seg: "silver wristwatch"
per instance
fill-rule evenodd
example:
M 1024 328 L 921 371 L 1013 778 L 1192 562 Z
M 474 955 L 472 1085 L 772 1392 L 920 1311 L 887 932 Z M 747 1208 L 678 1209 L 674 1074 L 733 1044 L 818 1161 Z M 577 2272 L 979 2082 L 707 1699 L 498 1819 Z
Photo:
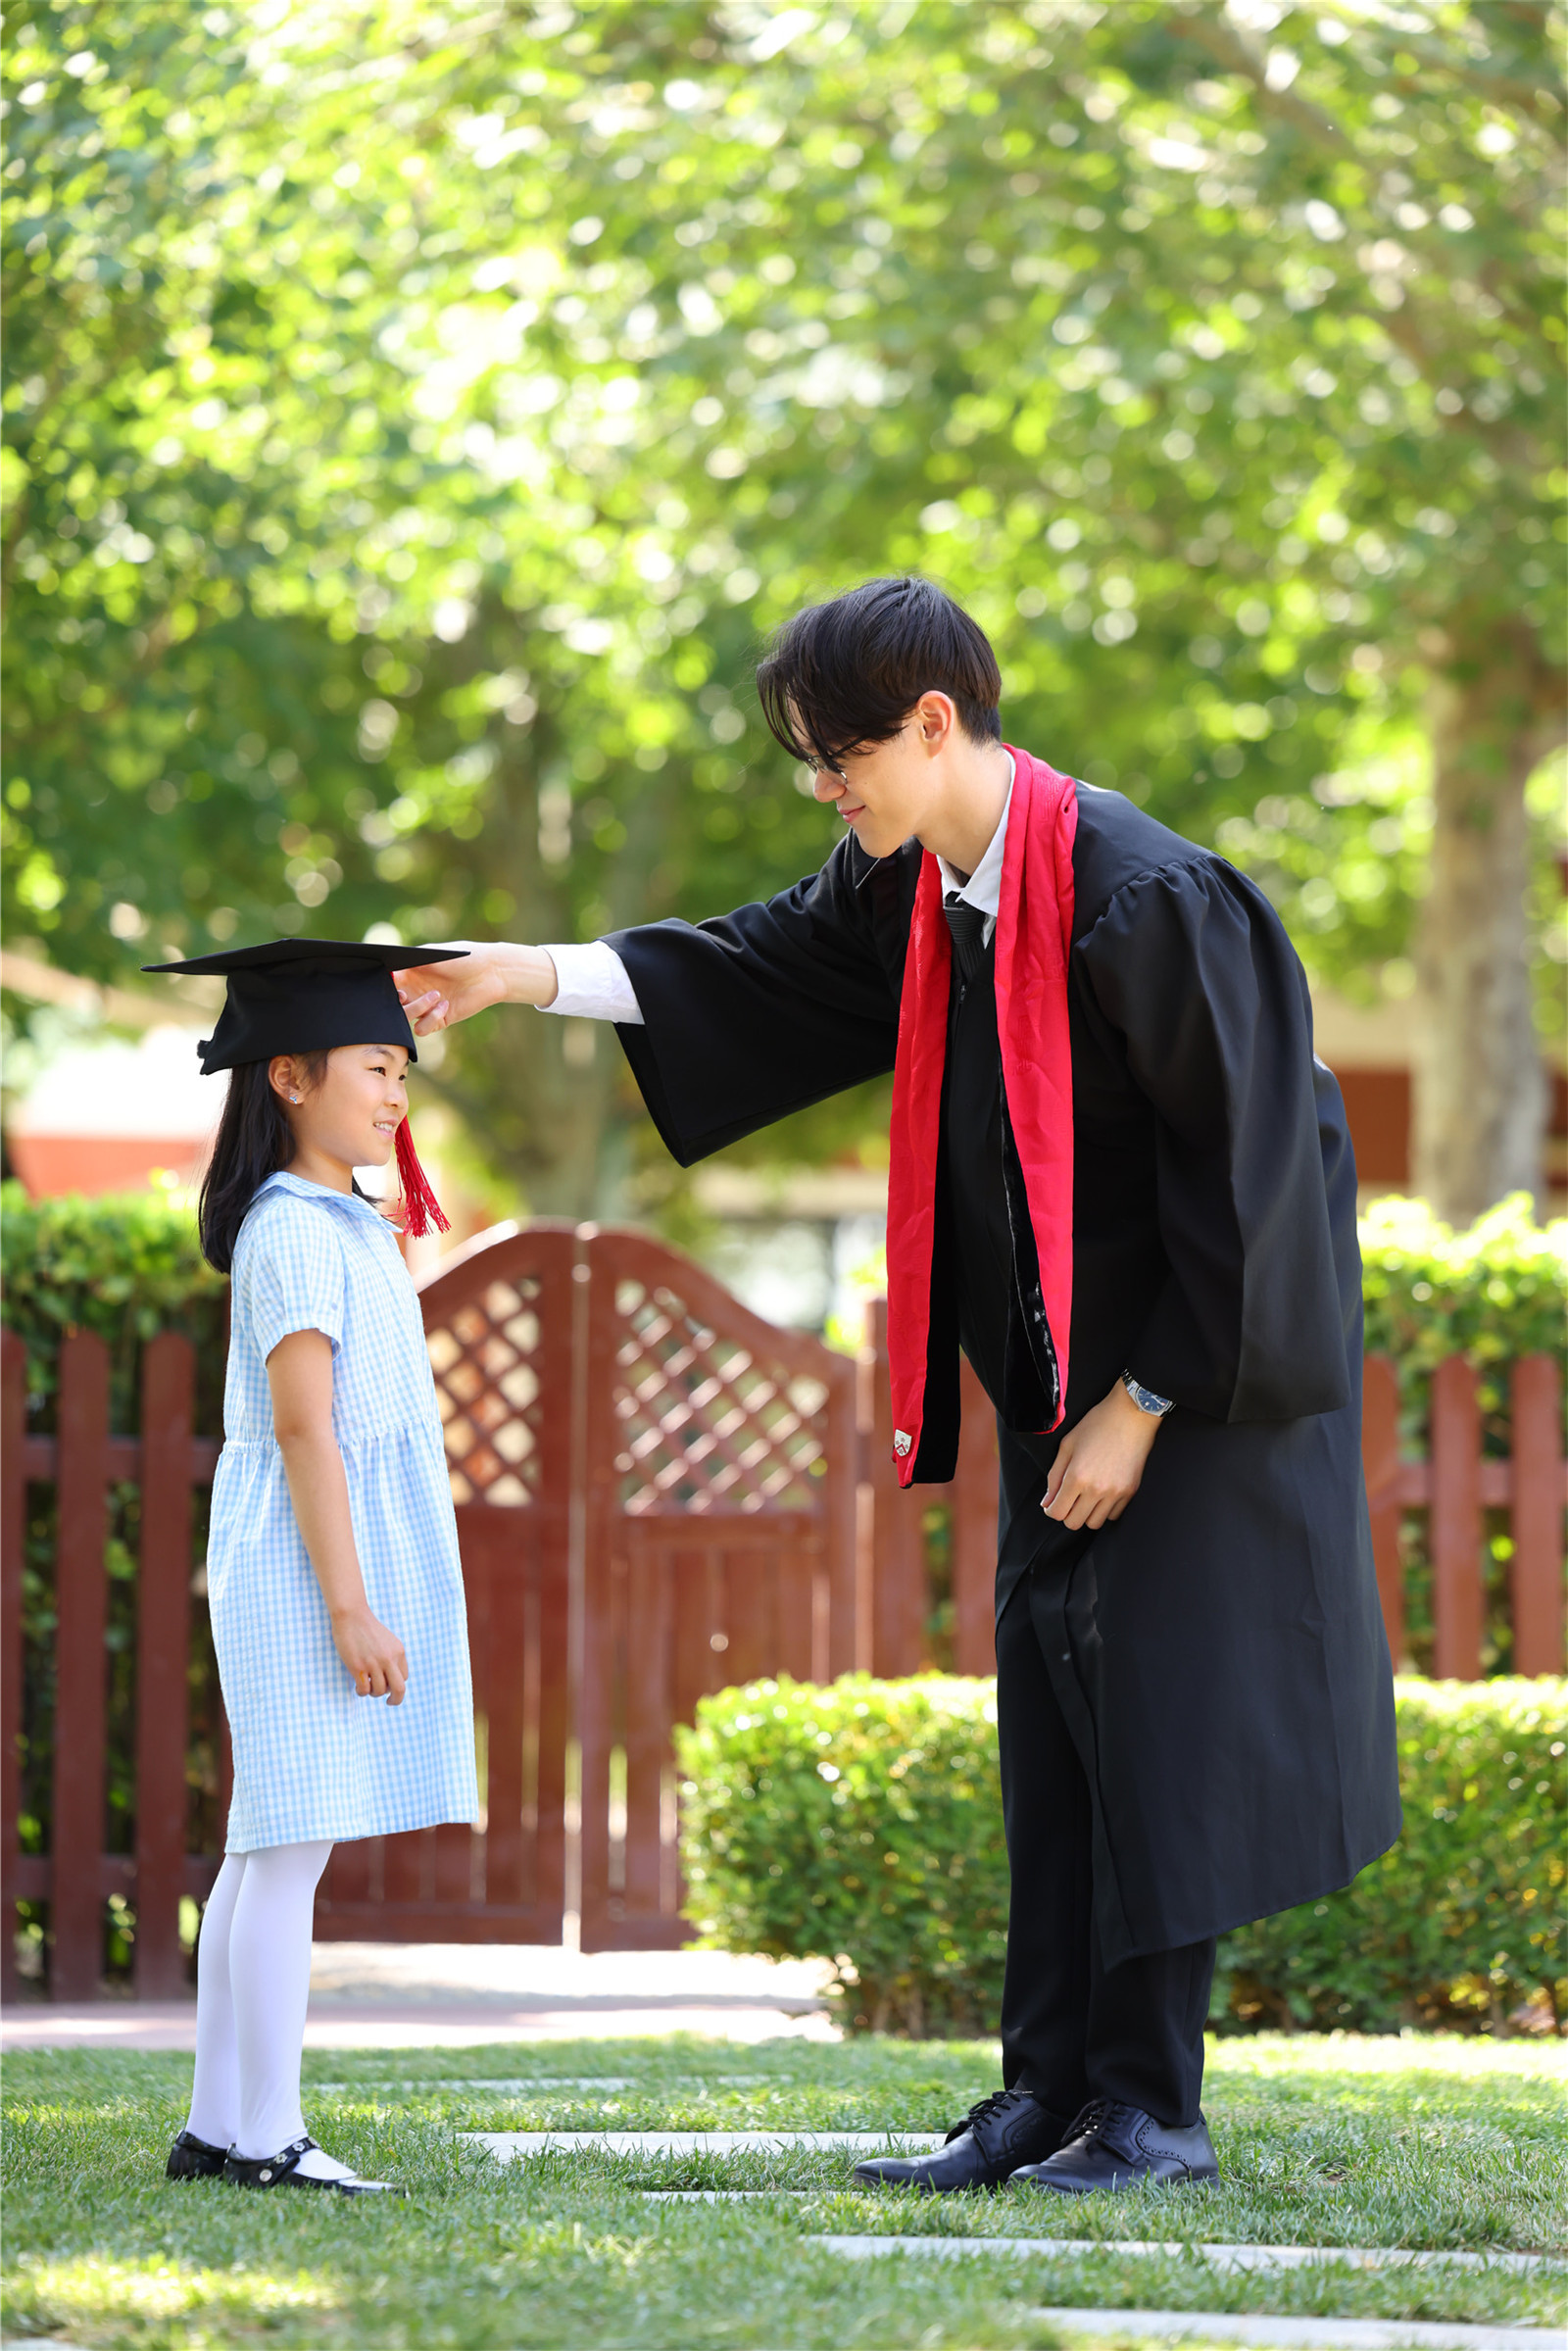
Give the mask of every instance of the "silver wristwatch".
M 1173 1408 L 1173 1401 L 1163 1397 L 1140 1384 L 1129 1370 L 1124 1370 L 1121 1376 L 1121 1383 L 1132 1399 L 1141 1411 L 1154 1417 L 1162 1417 Z

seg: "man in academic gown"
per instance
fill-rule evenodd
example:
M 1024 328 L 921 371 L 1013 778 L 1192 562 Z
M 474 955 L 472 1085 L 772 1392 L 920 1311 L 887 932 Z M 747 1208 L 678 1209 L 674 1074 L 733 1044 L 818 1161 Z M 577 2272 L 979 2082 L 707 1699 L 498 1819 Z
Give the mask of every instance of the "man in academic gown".
M 581 949 L 475 948 L 467 963 L 403 977 L 419 1032 L 508 999 L 613 1020 L 652 1117 L 683 1165 L 838 1090 L 895 1068 L 889 1251 L 895 1442 L 902 1482 L 947 1480 L 956 1465 L 960 1344 L 998 1411 L 1001 1466 L 997 1628 L 1000 1764 L 1012 1888 L 1002 2022 L 1004 2089 L 981 2101 L 935 2155 L 860 2165 L 859 2176 L 938 2190 L 1023 2180 L 1062 2192 L 1218 2176 L 1199 2098 L 1217 1935 L 1345 1885 L 1399 1833 L 1391 1669 L 1376 1591 L 1360 1462 L 1361 1307 L 1353 1161 L 1338 1084 L 1313 1053 L 1307 984 L 1278 917 L 1251 882 L 1114 794 L 1076 783 L 1000 739 L 1000 681 L 991 648 L 967 614 L 925 581 L 884 579 L 797 616 L 758 672 L 763 710 L 847 828 L 822 869 L 769 901 L 698 925 L 662 921 Z

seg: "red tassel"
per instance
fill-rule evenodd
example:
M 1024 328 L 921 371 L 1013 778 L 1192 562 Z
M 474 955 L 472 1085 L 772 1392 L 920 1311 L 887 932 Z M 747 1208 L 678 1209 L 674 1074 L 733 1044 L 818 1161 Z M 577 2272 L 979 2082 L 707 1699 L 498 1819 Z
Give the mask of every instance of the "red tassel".
M 422 1238 L 432 1228 L 445 1234 L 451 1228 L 417 1157 L 407 1116 L 396 1130 L 395 1151 L 407 1233 L 411 1238 Z

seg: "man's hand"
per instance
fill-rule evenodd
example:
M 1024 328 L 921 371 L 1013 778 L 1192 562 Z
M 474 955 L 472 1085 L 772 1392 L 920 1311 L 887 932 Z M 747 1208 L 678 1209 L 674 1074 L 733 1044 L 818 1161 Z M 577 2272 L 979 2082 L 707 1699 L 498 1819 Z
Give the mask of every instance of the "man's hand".
M 338 1654 L 353 1679 L 357 1696 L 385 1697 L 390 1705 L 401 1704 L 410 1673 L 402 1641 L 363 1602 L 333 1611 L 331 1618 L 332 1636 Z
M 1142 1412 L 1119 1381 L 1102 1402 L 1090 1410 L 1060 1444 L 1049 1477 L 1043 1507 L 1045 1514 L 1069 1529 L 1097 1529 L 1120 1516 L 1139 1488 L 1147 1459 L 1162 1423 L 1159 1416 Z
M 400 998 L 416 1036 L 424 1036 L 449 1027 L 498 1004 L 512 1001 L 546 1007 L 555 1000 L 558 984 L 554 961 L 543 949 L 508 943 L 446 942 L 465 951 L 464 961 L 402 969 L 393 974 Z

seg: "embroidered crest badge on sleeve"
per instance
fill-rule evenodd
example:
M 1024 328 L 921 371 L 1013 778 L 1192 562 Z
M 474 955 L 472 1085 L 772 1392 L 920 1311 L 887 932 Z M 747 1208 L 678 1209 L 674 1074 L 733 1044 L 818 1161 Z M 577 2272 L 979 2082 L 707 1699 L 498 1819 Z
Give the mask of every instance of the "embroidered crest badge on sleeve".
M 894 1449 L 896 1454 L 902 1458 L 911 1451 L 912 1440 L 909 1434 L 898 1429 L 894 1434 Z

